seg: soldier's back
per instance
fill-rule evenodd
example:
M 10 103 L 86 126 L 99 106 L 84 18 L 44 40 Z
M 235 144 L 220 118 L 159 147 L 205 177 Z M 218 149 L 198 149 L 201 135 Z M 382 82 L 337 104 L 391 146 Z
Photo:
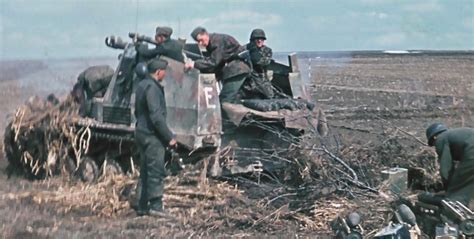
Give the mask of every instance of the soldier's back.
M 447 142 L 450 146 L 451 152 L 453 159 L 457 160 L 461 160 L 468 159 L 474 161 L 474 128 L 454 128 L 448 130 L 445 132 L 441 133 L 437 139 L 441 144 L 437 143 L 438 147 L 442 147 L 443 144 Z
M 183 50 L 184 46 L 183 43 L 177 40 L 173 39 L 170 39 L 162 43 L 162 46 L 165 51 L 165 53 L 161 55 L 163 55 L 180 62 L 184 62 Z

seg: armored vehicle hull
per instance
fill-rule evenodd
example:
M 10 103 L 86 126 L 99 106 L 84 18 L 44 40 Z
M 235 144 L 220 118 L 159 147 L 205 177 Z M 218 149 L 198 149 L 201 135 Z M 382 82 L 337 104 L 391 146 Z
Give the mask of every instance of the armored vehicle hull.
M 325 119 L 318 107 L 286 107 L 265 112 L 248 107 L 245 101 L 232 103 L 220 103 L 219 98 L 219 83 L 213 74 L 204 74 L 194 69 L 184 72 L 184 63 L 165 57 L 160 57 L 168 62 L 167 73 L 163 82 L 168 113 L 167 123 L 174 133 L 179 144 L 178 153 L 184 161 L 189 163 L 208 157 L 213 159 L 210 174 L 214 176 L 274 169 L 271 158 L 258 157 L 263 153 L 268 154 L 280 147 L 288 147 L 291 142 L 288 138 L 297 138 L 309 130 L 324 130 Z M 25 160 L 25 152 L 32 156 L 32 160 L 37 162 L 36 173 L 30 174 L 35 178 L 41 178 L 60 172 L 62 168 L 85 181 L 93 181 L 103 172 L 123 172 L 135 169 L 138 159 L 134 143 L 134 89 L 140 78 L 133 72 L 139 58 L 134 43 L 125 43 L 114 37 L 106 38 L 106 44 L 110 47 L 122 50 L 117 67 L 113 73 L 103 69 L 95 84 L 90 81 L 81 79 L 90 74 L 86 70 L 71 93 L 77 104 L 75 114 L 64 118 L 61 125 L 68 125 L 58 130 L 59 125 L 53 123 L 58 135 L 68 134 L 70 137 L 62 137 L 58 142 L 63 148 L 52 165 L 48 157 L 34 155 L 29 146 L 19 145 L 14 139 L 18 131 L 6 130 L 5 141 L 11 153 L 7 154 L 10 164 L 14 164 L 16 168 L 21 167 L 23 171 L 32 171 L 31 162 Z M 269 67 L 272 84 L 287 97 L 283 100 L 309 102 L 310 98 L 299 72 L 296 55 L 292 53 L 289 57 L 289 65 L 273 62 Z M 197 46 L 189 44 L 184 49 L 200 50 Z M 192 58 L 203 53 L 186 51 Z M 50 142 L 41 150 L 48 154 Z M 24 131 L 25 137 L 33 137 L 37 134 L 28 134 Z M 72 111 L 73 105 L 67 110 Z M 52 133 L 46 130 L 44 134 Z

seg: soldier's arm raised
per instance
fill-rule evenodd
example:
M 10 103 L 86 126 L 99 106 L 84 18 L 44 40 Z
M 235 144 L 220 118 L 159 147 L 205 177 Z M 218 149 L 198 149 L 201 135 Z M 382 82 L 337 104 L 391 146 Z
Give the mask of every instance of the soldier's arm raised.
M 160 108 L 161 102 L 163 98 L 162 93 L 156 86 L 151 86 L 153 87 L 148 87 L 146 94 L 146 98 L 151 120 L 155 129 L 155 131 L 160 139 L 164 142 L 170 142 L 173 138 L 173 134 L 169 128 L 168 128 L 164 114 L 164 110 L 161 106 Z
M 136 48 L 140 56 L 147 58 L 152 58 L 158 56 L 156 55 L 161 55 L 165 53 L 166 51 L 163 47 L 162 45 L 155 45 L 157 46 L 153 49 L 148 49 L 145 44 L 142 44 Z

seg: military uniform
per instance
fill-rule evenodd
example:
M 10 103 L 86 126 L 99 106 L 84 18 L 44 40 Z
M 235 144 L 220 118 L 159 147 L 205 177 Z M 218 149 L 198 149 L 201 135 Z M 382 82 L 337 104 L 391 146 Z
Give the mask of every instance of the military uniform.
M 154 49 L 149 49 L 144 45 L 139 45 L 137 48 L 138 54 L 139 52 L 140 61 L 145 60 L 145 61 L 161 56 L 165 56 L 178 61 L 184 63 L 184 58 L 183 51 L 184 45 L 182 42 L 170 38 L 173 32 L 172 28 L 159 26 L 156 29 L 156 36 L 162 36 L 166 38 L 166 40 L 157 45 Z
M 194 68 L 198 69 L 202 72 L 207 73 L 215 73 L 217 80 L 222 81 L 222 89 L 220 93 L 220 97 L 221 101 L 232 101 L 235 97 L 246 77 L 250 72 L 250 68 L 246 63 L 241 60 L 236 58 L 236 54 L 240 52 L 244 49 L 234 37 L 226 34 L 210 33 L 209 36 L 209 43 L 206 48 L 209 56 L 202 59 L 199 59 L 194 62 Z
M 274 98 L 274 90 L 269 78 L 267 74 L 267 67 L 272 61 L 272 49 L 266 46 L 259 47 L 258 48 L 254 42 L 251 42 L 246 45 L 246 49 L 249 50 L 251 64 L 253 69 L 252 73 L 245 82 L 242 87 L 241 92 L 239 92 L 240 98 L 248 99 L 252 98 L 253 99 L 270 99 Z
M 470 128 L 457 128 L 453 129 L 449 129 L 439 134 L 434 142 L 440 167 L 440 174 L 445 184 L 447 197 L 452 199 L 459 200 L 467 204 L 474 202 L 474 129 Z M 457 166 L 455 168 L 455 162 L 457 162 Z
M 141 45 L 137 48 L 140 58 L 141 56 L 144 61 L 151 59 L 161 56 L 165 56 L 180 62 L 184 62 L 184 58 L 183 51 L 184 46 L 180 41 L 173 39 L 168 39 L 163 42 L 159 44 L 153 49 L 148 49 L 145 45 Z
M 272 61 L 272 50 L 271 48 L 267 46 L 257 47 L 254 42 L 251 42 L 246 45 L 246 49 L 249 50 L 250 56 L 252 62 L 253 70 L 258 73 L 266 73 L 266 68 Z
M 256 40 L 260 39 L 262 40 L 266 40 L 265 32 L 261 29 L 254 29 L 251 33 L 250 38 L 250 42 L 246 46 L 246 48 L 249 52 L 250 56 L 250 61 L 252 68 L 252 74 L 248 77 L 239 93 L 240 97 L 246 99 L 270 99 L 274 98 L 275 94 L 273 87 L 267 74 L 267 67 L 272 61 L 272 49 L 264 45 L 260 47 L 257 47 Z
M 135 138 L 137 147 L 140 154 L 140 181 L 142 185 L 141 193 L 139 201 L 139 208 L 146 210 L 149 201 L 151 209 L 161 210 L 159 208 L 152 208 L 157 205 L 162 207 L 161 200 L 163 193 L 164 183 L 163 181 L 166 175 L 164 163 L 165 155 L 165 146 L 173 139 L 173 134 L 168 127 L 166 123 L 166 105 L 163 87 L 155 80 L 148 76 L 144 80 L 140 81 L 137 87 L 136 92 L 135 113 L 137 121 L 135 132 Z

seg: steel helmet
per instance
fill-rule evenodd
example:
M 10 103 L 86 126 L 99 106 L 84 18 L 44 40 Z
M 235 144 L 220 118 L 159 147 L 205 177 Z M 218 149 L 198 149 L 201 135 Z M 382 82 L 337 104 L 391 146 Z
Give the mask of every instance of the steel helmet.
M 262 39 L 266 40 L 265 32 L 261 29 L 255 29 L 251 32 L 250 39 L 251 41 L 257 39 Z
M 135 68 L 135 72 L 139 79 L 142 79 L 146 77 L 148 72 L 147 68 L 147 64 L 144 62 L 140 62 L 142 63 L 138 63 Z
M 434 142 L 434 138 L 432 138 L 442 132 L 446 131 L 448 129 L 444 124 L 440 123 L 432 123 L 426 130 L 426 136 L 428 141 L 428 145 L 431 146 L 433 146 Z

